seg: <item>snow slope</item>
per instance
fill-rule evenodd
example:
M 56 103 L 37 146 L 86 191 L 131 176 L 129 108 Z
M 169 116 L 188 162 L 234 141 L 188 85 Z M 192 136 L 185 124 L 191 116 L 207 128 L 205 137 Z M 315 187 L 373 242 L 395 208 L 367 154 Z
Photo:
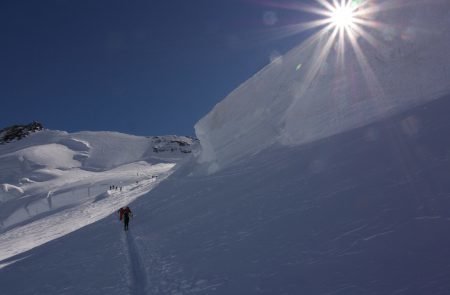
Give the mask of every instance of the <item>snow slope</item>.
M 328 39 L 324 37 L 315 43 L 301 44 L 276 62 L 272 63 L 243 84 L 222 101 L 206 116 L 196 124 L 195 129 L 203 150 L 200 161 L 208 163 L 209 172 L 216 171 L 236 160 L 258 152 L 277 142 L 289 145 L 306 143 L 370 123 L 385 116 L 440 97 L 450 92 L 450 23 L 449 2 L 440 0 L 422 1 L 364 1 L 369 5 L 389 8 L 377 13 L 375 21 L 383 25 L 381 30 L 365 28 L 377 42 L 376 48 L 363 38 L 359 38 L 358 42 L 365 57 L 364 62 L 360 62 L 348 43 L 343 68 L 338 65 L 335 48 L 322 63 L 318 61 Z
M 191 175 L 197 165 L 195 160 L 185 163 L 151 191 L 130 204 L 135 216 L 131 221 L 130 231 L 126 233 L 114 214 L 70 234 L 2 261 L 3 267 L 0 271 L 2 290 L 12 295 L 47 294 L 225 294 L 369 294 L 447 295 L 450 288 L 450 237 L 448 233 L 450 222 L 450 139 L 446 136 L 450 123 L 450 95 L 373 124 L 302 146 L 287 147 L 280 145 L 243 160 L 212 175 Z M 0 243 L 4 248 L 9 238 L 3 238 Z
M 284 57 L 282 63 L 272 64 L 231 94 L 195 126 L 203 149 L 188 160 L 180 150 L 178 161 L 158 142 L 111 133 L 93 134 L 37 133 L 23 141 L 1 147 L 3 187 L 1 214 L 4 223 L 0 237 L 0 282 L 2 292 L 10 295 L 55 294 L 75 295 L 82 294 L 140 295 L 147 294 L 243 294 L 374 295 L 397 294 L 420 295 L 447 295 L 450 288 L 450 181 L 450 140 L 448 136 L 450 103 L 448 69 L 450 4 L 446 1 L 414 1 L 415 5 L 378 13 L 379 21 L 394 22 L 390 31 L 380 34 L 385 46 L 375 50 L 360 41 L 379 84 L 376 88 L 361 86 L 366 78 L 356 64 L 350 64 L 346 75 L 334 76 L 332 56 L 306 87 L 303 83 L 315 57 L 310 48 L 299 47 Z M 60 194 L 63 200 L 83 200 L 52 211 L 49 202 L 44 203 L 45 212 L 33 215 L 24 202 L 52 200 L 54 186 L 66 188 Z M 117 207 L 129 202 L 134 215 L 128 232 L 124 232 L 114 212 Z M 105 193 L 109 184 L 124 185 L 125 191 Z M 63 160 L 55 161 L 45 152 L 47 148 Z M 44 152 L 34 153 L 31 146 L 45 147 Z M 23 216 L 20 221 L 8 221 L 9 216 Z M 100 190 L 89 195 L 90 186 Z M 28 212 L 11 214 L 17 208 Z
M 195 140 L 190 138 L 177 136 L 153 137 L 140 137 L 108 132 L 83 132 L 72 134 L 64 132 L 47 130 L 33 134 L 22 140 L 13 142 L 0 146 L 0 160 L 1 164 L 0 177 L 1 184 L 0 191 L 0 233 L 5 232 L 0 237 L 0 260 L 7 258 L 57 238 L 103 218 L 147 192 L 168 175 L 176 164 L 192 151 Z M 111 189 L 114 184 L 117 188 Z
M 302 146 L 275 146 L 209 176 L 188 176 L 193 167 L 178 171 L 144 198 L 139 199 L 135 205 L 150 212 L 151 226 L 137 221 L 131 233 L 140 254 L 140 263 L 147 278 L 143 294 L 246 294 L 372 294 L 445 295 L 450 288 L 450 234 L 450 140 L 447 134 L 449 125 L 450 96 L 445 96 L 423 106 L 373 124 Z

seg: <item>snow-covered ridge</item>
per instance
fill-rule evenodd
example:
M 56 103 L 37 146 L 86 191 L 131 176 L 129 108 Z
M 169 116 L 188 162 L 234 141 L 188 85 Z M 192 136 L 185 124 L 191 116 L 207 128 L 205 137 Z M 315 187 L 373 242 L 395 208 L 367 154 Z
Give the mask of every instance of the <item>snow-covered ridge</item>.
M 196 148 L 198 140 L 190 137 L 180 136 L 141 137 L 112 132 L 87 132 L 69 133 L 61 131 L 44 130 L 39 132 L 30 134 L 26 137 L 0 146 L 0 232 L 10 229 L 18 225 L 76 206 L 105 198 L 112 185 L 126 192 L 143 181 L 150 180 L 165 173 L 177 163 L 185 158 Z M 132 193 L 129 202 L 136 196 Z
M 364 56 L 364 66 L 347 43 L 344 67 L 339 67 L 334 48 L 324 62 L 318 63 L 320 52 L 329 38 L 324 37 L 314 46 L 300 45 L 252 77 L 215 106 L 213 110 L 195 125 L 196 135 L 200 139 L 202 150 L 199 161 L 205 163 L 209 172 L 213 172 L 247 156 L 255 154 L 273 144 L 297 145 L 306 143 L 364 125 L 386 116 L 450 93 L 450 2 L 433 0 L 424 2 L 393 1 L 392 8 L 377 12 L 375 21 L 383 26 L 378 29 L 364 28 L 377 42 L 376 48 L 364 38 L 358 38 L 358 43 Z M 380 1 L 374 4 L 368 1 L 369 5 L 389 6 L 391 1 Z

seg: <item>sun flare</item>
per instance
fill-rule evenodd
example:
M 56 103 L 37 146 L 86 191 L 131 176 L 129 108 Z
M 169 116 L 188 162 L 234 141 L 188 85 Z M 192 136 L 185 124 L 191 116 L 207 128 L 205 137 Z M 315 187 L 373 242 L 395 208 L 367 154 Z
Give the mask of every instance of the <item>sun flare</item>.
M 332 24 L 336 27 L 340 29 L 347 29 L 354 25 L 354 8 L 355 7 L 350 4 L 345 4 L 345 2 L 342 6 L 342 4 L 337 4 L 331 12 L 330 20 Z
M 304 78 L 300 92 L 307 90 L 317 76 L 329 69 L 329 64 L 334 64 L 333 70 L 336 75 L 336 79 L 340 79 L 351 67 L 358 65 L 369 90 L 373 97 L 383 97 L 382 88 L 367 56 L 368 51 L 372 52 L 383 48 L 383 35 L 392 30 L 390 26 L 380 20 L 379 13 L 393 9 L 400 9 L 407 4 L 402 0 L 316 0 L 312 1 L 292 0 L 264 0 L 265 5 L 309 14 L 308 20 L 270 29 L 272 40 L 284 38 L 308 31 L 314 31 L 295 49 L 299 52 L 312 49 L 313 57 L 309 60 L 299 60 L 296 72 L 301 70 Z M 301 93 L 296 95 L 301 98 Z

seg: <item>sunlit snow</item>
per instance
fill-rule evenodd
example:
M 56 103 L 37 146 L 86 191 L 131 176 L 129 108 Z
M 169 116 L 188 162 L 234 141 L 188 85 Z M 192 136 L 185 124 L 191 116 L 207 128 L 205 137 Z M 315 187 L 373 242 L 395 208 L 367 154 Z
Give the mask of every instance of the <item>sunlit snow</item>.
M 11 295 L 79 295 L 168 294 L 172 295 L 289 294 L 328 295 L 370 294 L 447 295 L 450 288 L 450 181 L 450 116 L 450 4 L 446 1 L 427 1 L 379 1 L 357 1 L 377 11 L 374 21 L 384 24 L 383 30 L 366 30 L 379 42 L 377 47 L 367 39 L 354 37 L 343 59 L 336 54 L 339 49 L 326 34 L 311 43 L 301 45 L 273 62 L 225 98 L 194 126 L 201 146 L 190 137 L 139 137 L 110 132 L 82 132 L 73 134 L 57 131 L 40 131 L 22 140 L 0 146 L 0 293 Z M 118 208 L 128 204 L 133 212 L 129 231 L 125 232 L 116 212 Z M 192 144 L 192 152 L 181 149 Z M 375 9 L 380 2 L 385 9 Z

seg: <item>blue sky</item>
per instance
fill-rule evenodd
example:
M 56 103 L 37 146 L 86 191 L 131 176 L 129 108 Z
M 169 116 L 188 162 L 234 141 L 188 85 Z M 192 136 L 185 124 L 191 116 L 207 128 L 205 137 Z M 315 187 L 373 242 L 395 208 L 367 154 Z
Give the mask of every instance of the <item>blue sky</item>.
M 162 0 L 158 1 L 92 0 L 30 0 L 26 1 L 2 1 L 0 5 L 0 27 L 2 39 L 0 50 L 0 127 L 37 120 L 43 123 L 45 127 L 72 132 L 84 130 L 108 130 L 140 135 L 162 135 L 167 134 L 194 135 L 193 125 L 231 91 L 267 64 L 273 52 L 284 53 L 302 40 L 302 35 L 272 41 L 271 28 L 303 20 L 306 16 L 298 12 L 279 10 L 255 0 Z

